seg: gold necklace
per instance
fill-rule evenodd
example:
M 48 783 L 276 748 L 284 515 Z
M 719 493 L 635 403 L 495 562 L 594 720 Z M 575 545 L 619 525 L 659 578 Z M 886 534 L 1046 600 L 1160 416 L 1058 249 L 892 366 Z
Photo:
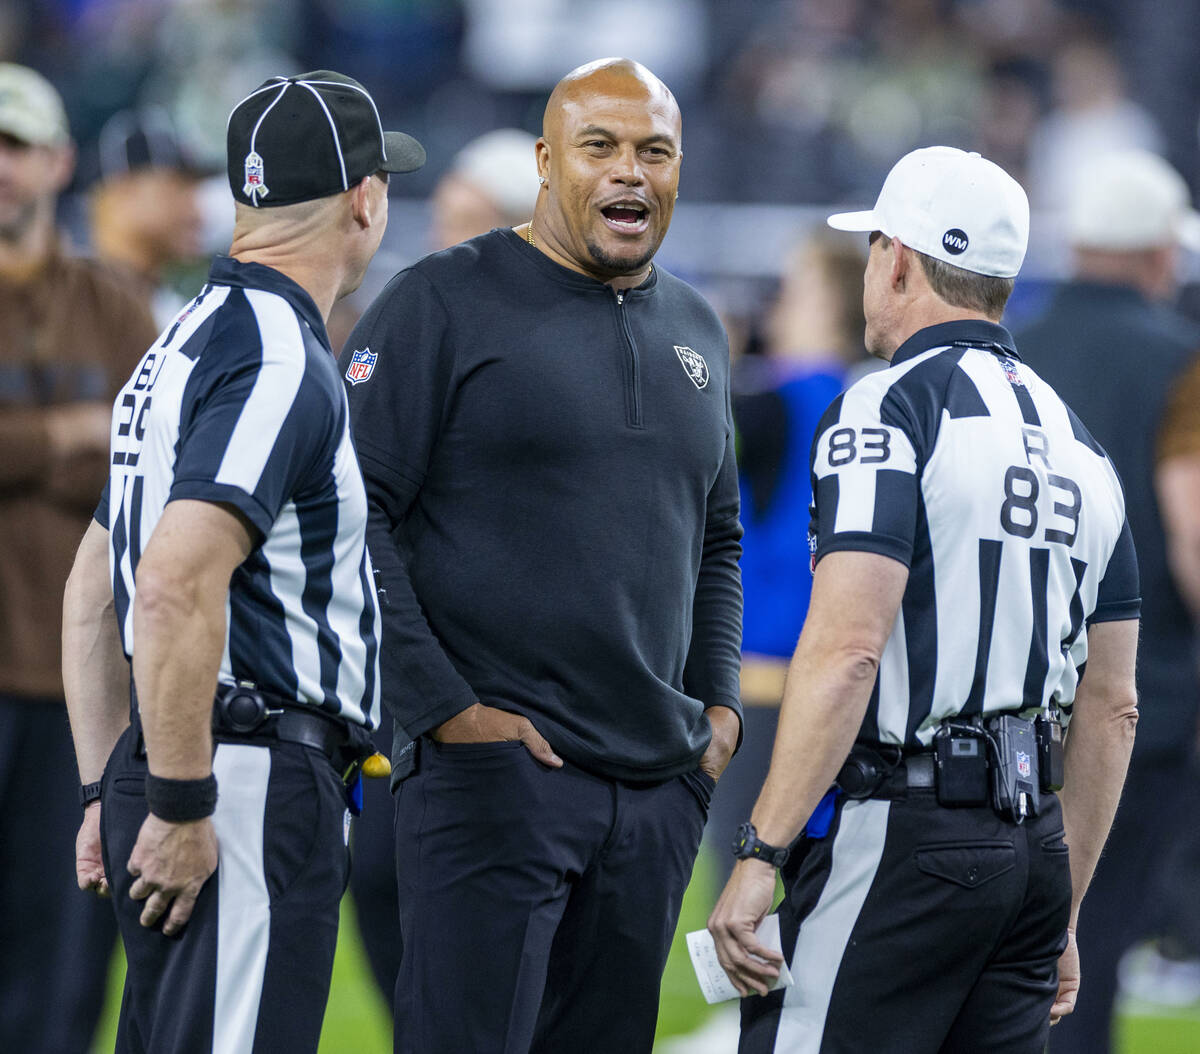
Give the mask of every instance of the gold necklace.
M 537 244 L 534 237 L 532 219 L 528 222 L 526 238 L 529 245 L 535 247 Z M 653 263 L 647 268 L 647 280 L 653 271 Z

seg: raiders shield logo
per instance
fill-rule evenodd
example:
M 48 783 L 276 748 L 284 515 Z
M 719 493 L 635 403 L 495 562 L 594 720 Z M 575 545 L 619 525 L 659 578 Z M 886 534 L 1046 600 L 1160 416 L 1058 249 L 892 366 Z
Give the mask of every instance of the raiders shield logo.
M 373 372 L 378 356 L 367 347 L 361 350 L 355 351 L 345 373 L 347 380 L 354 385 L 367 381 Z
M 698 389 L 704 389 L 709 381 L 709 371 L 706 361 L 703 356 L 688 347 L 674 346 L 675 351 L 689 378 Z

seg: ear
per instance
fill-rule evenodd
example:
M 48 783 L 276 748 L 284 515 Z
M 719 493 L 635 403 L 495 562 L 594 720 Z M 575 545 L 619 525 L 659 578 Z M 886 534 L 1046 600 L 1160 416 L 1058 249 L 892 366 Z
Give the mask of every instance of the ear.
M 890 280 L 892 287 L 899 292 L 904 290 L 907 283 L 909 270 L 913 262 L 911 256 L 901 241 L 897 238 L 893 237 L 889 248 L 891 253 Z
M 372 187 L 373 175 L 368 175 L 352 188 L 350 192 L 351 214 L 356 223 L 361 227 L 365 229 L 370 227 L 374 218 L 375 211 L 372 207 Z
M 545 137 L 540 137 L 535 144 L 535 158 L 538 176 L 543 180 L 544 187 L 550 176 L 550 147 Z

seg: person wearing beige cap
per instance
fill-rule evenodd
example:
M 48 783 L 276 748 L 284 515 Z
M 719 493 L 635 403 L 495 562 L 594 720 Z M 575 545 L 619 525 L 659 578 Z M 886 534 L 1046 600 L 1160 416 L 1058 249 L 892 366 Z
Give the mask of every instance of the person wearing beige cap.
M 770 773 L 749 819 L 736 834 L 734 871 L 709 921 L 718 959 L 742 998 L 741 1054 L 895 1050 L 908 1054 L 1038 1054 L 1054 1021 L 1071 1011 L 1079 981 L 1073 933 L 1079 906 L 1116 807 L 1137 719 L 1133 677 L 1138 625 L 1137 567 L 1118 477 L 1107 457 L 1052 388 L 1024 363 L 1000 318 L 1025 254 L 1030 217 L 1025 192 L 1007 173 L 983 157 L 946 146 L 914 150 L 894 165 L 872 210 L 829 216 L 830 227 L 867 234 L 870 250 L 864 278 L 865 346 L 891 366 L 860 379 L 829 406 L 813 442 L 812 596 L 785 687 Z M 772 904 L 778 868 L 785 888 L 775 943 L 755 935 Z M 1064 758 L 1061 724 L 1071 717 Z
M 470 141 L 456 154 L 449 169 L 438 182 L 431 199 L 431 243 L 434 250 L 440 250 L 502 226 L 517 226 L 528 219 L 539 190 L 535 151 L 536 138 L 527 132 L 513 128 L 502 128 L 484 134 Z
M 79 821 L 78 784 L 66 714 L 60 659 L 62 595 L 73 555 L 106 477 L 111 400 L 155 331 L 146 305 L 133 289 L 99 262 L 71 255 L 55 226 L 55 205 L 73 170 L 73 150 L 62 102 L 50 82 L 28 67 L 0 62 L 0 384 L 0 707 L 0 823 L 5 845 L 0 870 L 0 1051 L 78 1052 L 87 1049 L 101 1009 L 115 930 L 111 907 L 75 889 L 74 837 Z
M 1200 327 L 1170 307 L 1177 290 L 1182 252 L 1200 249 L 1200 223 L 1183 178 L 1161 157 L 1142 151 L 1120 151 L 1095 159 L 1078 173 L 1066 214 L 1066 231 L 1073 257 L 1073 275 L 1057 289 L 1044 316 L 1018 335 L 1029 361 L 1069 400 L 1091 432 L 1111 452 L 1126 488 L 1130 524 L 1138 551 L 1143 593 L 1143 630 L 1136 678 L 1143 710 L 1127 782 L 1109 843 L 1082 910 L 1084 986 L 1075 1015 L 1051 1035 L 1050 1051 L 1107 1054 L 1121 953 L 1147 938 L 1170 938 L 1175 957 L 1200 954 L 1200 916 L 1195 899 L 1196 877 L 1178 866 L 1197 839 L 1196 725 L 1200 714 L 1200 679 L 1195 660 L 1195 636 L 1200 609 Z M 1145 960 L 1163 975 L 1180 972 L 1148 946 Z

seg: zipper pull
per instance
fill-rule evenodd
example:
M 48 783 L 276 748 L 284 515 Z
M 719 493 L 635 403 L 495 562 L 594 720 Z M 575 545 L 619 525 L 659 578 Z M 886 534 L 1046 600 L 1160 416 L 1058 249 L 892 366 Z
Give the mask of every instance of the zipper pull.
M 616 295 L 617 302 L 619 306 L 623 305 L 624 293 L 619 291 L 615 293 Z

